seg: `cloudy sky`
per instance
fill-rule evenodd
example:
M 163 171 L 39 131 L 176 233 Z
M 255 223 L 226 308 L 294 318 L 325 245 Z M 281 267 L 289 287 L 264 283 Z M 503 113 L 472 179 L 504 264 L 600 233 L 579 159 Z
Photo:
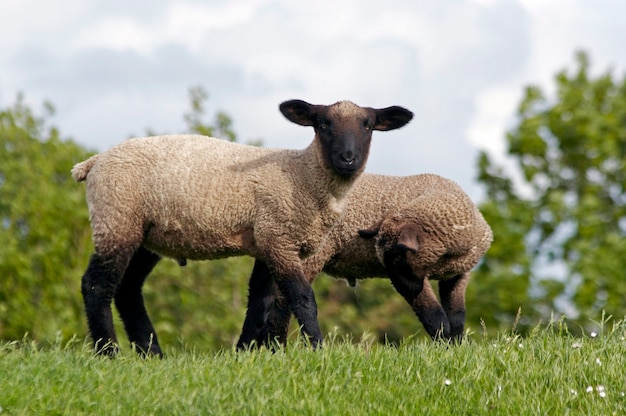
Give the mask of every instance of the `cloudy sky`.
M 162 134 L 184 131 L 183 113 L 188 109 L 188 87 L 200 85 L 209 93 L 209 112 L 220 110 L 230 114 L 240 141 L 262 139 L 267 147 L 303 148 L 312 140 L 313 130 L 289 123 L 278 113 L 277 104 L 292 97 L 326 105 L 345 98 L 364 106 L 381 107 L 400 104 L 416 113 L 412 123 L 397 131 L 376 132 L 367 171 L 393 175 L 406 175 L 425 172 L 439 173 L 460 183 L 476 199 L 482 194 L 474 181 L 477 150 L 484 147 L 497 156 L 504 152 L 504 131 L 514 123 L 515 109 L 525 85 L 533 83 L 549 91 L 556 71 L 574 67 L 574 52 L 581 48 L 590 54 L 593 70 L 599 73 L 612 68 L 620 78 L 626 71 L 626 2 L 621 0 L 390 0 L 382 1 L 190 0 L 91 0 L 0 0 L 0 107 L 12 105 L 18 92 L 24 92 L 28 104 L 37 110 L 46 99 L 58 109 L 53 121 L 61 133 L 94 150 L 103 150 L 131 135 L 143 135 L 148 127 Z

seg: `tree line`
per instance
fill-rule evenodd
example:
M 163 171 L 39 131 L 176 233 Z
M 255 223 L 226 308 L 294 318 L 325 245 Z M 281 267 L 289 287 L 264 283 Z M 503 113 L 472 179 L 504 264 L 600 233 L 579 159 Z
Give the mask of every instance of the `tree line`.
M 556 92 L 550 96 L 536 86 L 527 86 L 515 116 L 515 124 L 506 134 L 507 163 L 499 162 L 483 150 L 476 159 L 476 179 L 486 194 L 479 207 L 494 231 L 494 243 L 472 276 L 467 293 L 467 326 L 475 331 L 515 329 L 523 333 L 544 322 L 565 314 L 573 332 L 586 328 L 605 313 L 621 320 L 625 312 L 626 286 L 620 284 L 621 272 L 626 266 L 626 78 L 616 78 L 610 70 L 592 77 L 588 55 L 579 51 L 573 69 L 560 71 L 554 78 Z M 22 339 L 26 334 L 38 340 L 87 336 L 80 292 L 80 280 L 92 251 L 89 222 L 83 187 L 73 182 L 69 173 L 73 165 L 94 153 L 65 137 L 51 123 L 55 108 L 48 102 L 38 114 L 26 105 L 20 94 L 13 104 L 0 111 L 0 340 Z M 239 334 L 245 313 L 248 280 L 253 262 L 251 258 L 244 257 L 192 263 L 182 269 L 175 261 L 162 261 L 148 279 L 144 288 L 147 307 L 164 346 L 176 346 L 186 342 L 199 348 L 230 347 Z M 400 342 L 405 337 L 424 333 L 415 316 L 387 279 L 369 279 L 352 288 L 344 282 L 324 276 L 314 282 L 322 331 L 361 337 L 364 332 L 382 341 Z M 189 89 L 189 110 L 183 114 L 187 131 L 237 141 L 230 115 L 217 111 L 210 120 L 207 109 L 208 94 L 201 86 Z

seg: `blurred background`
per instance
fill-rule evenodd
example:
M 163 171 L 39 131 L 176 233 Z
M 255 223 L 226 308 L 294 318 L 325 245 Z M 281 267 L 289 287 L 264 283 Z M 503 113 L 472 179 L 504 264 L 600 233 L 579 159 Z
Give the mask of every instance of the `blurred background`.
M 87 335 L 79 283 L 92 250 L 84 187 L 72 182 L 69 172 L 74 163 L 135 135 L 194 132 L 267 147 L 303 148 L 312 140 L 313 132 L 285 121 L 278 111 L 278 103 L 294 97 L 326 105 L 345 98 L 367 107 L 404 106 L 416 114 L 412 122 L 400 130 L 374 136 L 367 172 L 395 175 L 436 173 L 457 181 L 478 205 L 495 232 L 494 244 L 474 273 L 467 292 L 468 328 L 473 331 L 530 330 L 539 323 L 564 317 L 573 333 L 594 329 L 604 313 L 622 320 L 626 311 L 626 288 L 620 277 L 626 267 L 626 42 L 626 3 L 618 1 L 564 0 L 459 0 L 440 2 L 391 0 L 300 3 L 267 0 L 134 2 L 9 0 L 2 3 L 0 33 L 0 340 L 21 339 L 26 333 L 38 340 Z M 183 269 L 171 260 L 161 262 L 146 283 L 146 303 L 163 345 L 173 347 L 185 342 L 200 348 L 230 347 L 238 336 L 244 318 L 251 258 L 233 258 L 220 261 L 191 263 Z M 323 275 L 314 283 L 322 329 L 360 337 L 365 333 L 394 342 L 424 331 L 411 310 L 386 279 L 369 279 L 353 287 Z

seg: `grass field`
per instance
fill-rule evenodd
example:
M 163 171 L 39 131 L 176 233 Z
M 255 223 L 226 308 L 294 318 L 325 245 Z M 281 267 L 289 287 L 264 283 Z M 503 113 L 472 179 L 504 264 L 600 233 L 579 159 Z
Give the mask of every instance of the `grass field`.
M 164 359 L 141 359 L 126 349 L 114 360 L 93 356 L 88 344 L 82 340 L 56 341 L 47 345 L 26 341 L 0 344 L 0 415 L 73 415 L 84 414 L 123 415 L 240 415 L 473 415 L 488 414 L 499 415 L 626 414 L 626 325 L 604 323 L 598 334 L 588 334 L 581 338 L 572 337 L 558 324 L 538 329 L 524 339 L 510 332 L 493 338 L 471 333 L 463 345 L 451 347 L 422 340 L 408 340 L 400 346 L 378 345 L 367 339 L 355 344 L 329 336 L 322 350 L 312 351 L 299 343 L 290 344 L 285 350 L 272 353 L 264 349 L 240 353 L 233 351 L 208 352 L 182 348 L 169 351 Z

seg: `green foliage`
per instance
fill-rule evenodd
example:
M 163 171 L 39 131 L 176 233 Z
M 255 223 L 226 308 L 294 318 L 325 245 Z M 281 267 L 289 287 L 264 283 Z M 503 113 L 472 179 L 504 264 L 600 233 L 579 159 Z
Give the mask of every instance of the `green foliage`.
M 427 338 L 426 333 L 408 304 L 396 291 L 392 286 L 390 280 L 386 278 L 358 281 L 356 287 L 350 287 L 345 280 L 335 279 L 323 274 L 313 282 L 313 286 L 318 304 L 318 318 L 323 333 L 358 334 L 369 334 L 380 342 L 400 343 L 403 338 L 419 333 Z M 298 328 L 292 322 L 294 330 Z
M 465 344 L 455 347 L 424 341 L 408 341 L 397 347 L 376 344 L 367 339 L 355 344 L 331 337 L 322 350 L 313 351 L 295 342 L 275 354 L 264 349 L 241 353 L 229 349 L 203 355 L 191 349 L 167 351 L 164 359 L 141 359 L 128 350 L 115 360 L 94 356 L 87 343 L 77 340 L 42 346 L 27 341 L 0 344 L 0 411 L 10 414 L 142 414 L 251 414 L 303 414 L 307 415 L 384 414 L 404 415 L 425 414 L 443 415 L 456 414 L 532 415 L 543 414 L 625 414 L 626 404 L 623 370 L 626 360 L 624 353 L 626 329 L 622 323 L 603 322 L 599 334 L 573 338 L 562 323 L 536 329 L 526 338 L 507 331 L 489 339 L 474 333 Z
M 176 262 L 166 259 L 160 262 L 148 279 L 144 287 L 144 291 L 146 307 L 153 322 L 162 346 L 180 346 L 183 341 L 202 349 L 213 349 L 229 347 L 237 341 L 244 320 L 247 301 L 247 284 L 253 265 L 253 259 L 246 257 L 236 257 L 221 260 L 202 262 L 189 262 L 185 268 L 179 267 Z M 122 326 L 117 325 L 120 340 L 127 341 Z
M 0 338 L 7 339 L 21 338 L 26 332 L 38 338 L 53 337 L 57 330 L 68 336 L 81 331 L 80 319 L 82 308 L 78 283 L 90 251 L 90 238 L 88 216 L 84 206 L 84 191 L 77 186 L 68 173 L 73 165 L 87 157 L 87 152 L 69 140 L 61 140 L 57 129 L 47 126 L 46 117 L 53 115 L 53 107 L 46 103 L 44 116 L 37 116 L 24 105 L 22 97 L 18 96 L 16 103 L 10 108 L 0 112 L 0 242 Z
M 205 103 L 208 98 L 208 93 L 200 86 L 196 86 L 189 89 L 190 111 L 184 114 L 184 119 L 187 125 L 189 133 L 193 133 L 197 134 L 225 139 L 232 142 L 236 142 L 236 134 L 232 129 L 232 120 L 228 115 L 222 112 L 217 112 L 213 125 L 208 124 L 202 119 L 206 114 Z
M 609 314 L 623 317 L 626 286 L 621 284 L 621 274 L 626 265 L 626 201 L 626 79 L 618 80 L 609 72 L 594 78 L 589 73 L 589 60 L 582 51 L 576 55 L 577 68 L 571 73 L 563 71 L 555 76 L 556 90 L 555 97 L 549 98 L 537 87 L 528 87 L 518 109 L 518 123 L 507 135 L 508 152 L 520 174 L 517 183 L 515 171 L 496 166 L 484 152 L 478 160 L 479 180 L 486 188 L 487 199 L 480 207 L 494 231 L 495 240 L 470 288 L 480 302 L 493 302 L 493 311 L 504 311 L 506 315 L 493 321 L 509 322 L 515 308 L 521 307 L 527 317 L 548 319 L 552 312 L 566 313 L 582 325 L 591 316 L 597 316 L 603 309 Z M 482 286 L 495 297 L 479 295 Z

